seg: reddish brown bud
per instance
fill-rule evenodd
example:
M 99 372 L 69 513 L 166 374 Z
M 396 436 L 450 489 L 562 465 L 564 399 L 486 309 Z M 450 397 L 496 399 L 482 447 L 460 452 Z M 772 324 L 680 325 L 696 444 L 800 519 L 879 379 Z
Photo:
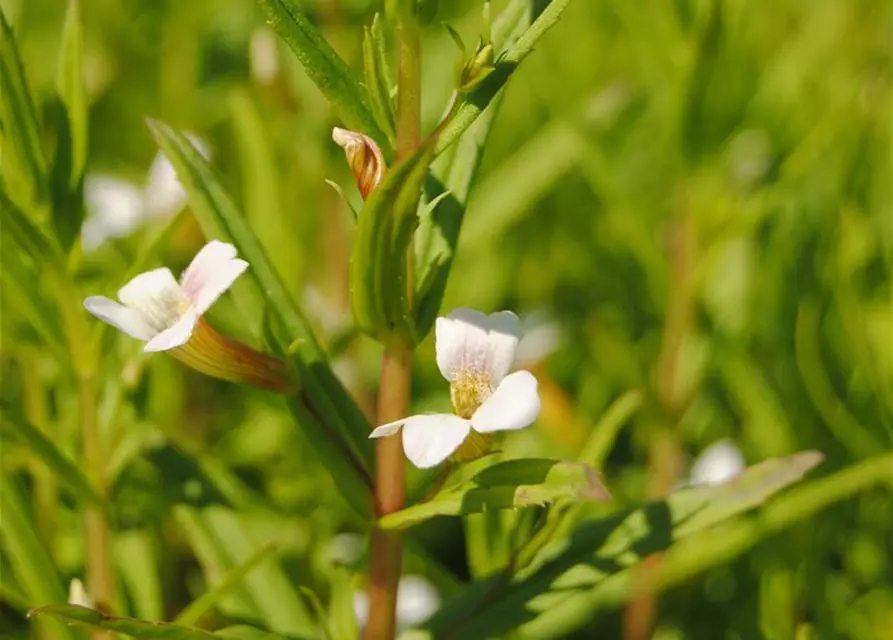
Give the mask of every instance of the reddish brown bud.
M 386 167 L 380 148 L 370 137 L 366 135 L 335 127 L 332 134 L 333 141 L 343 148 L 349 164 L 355 176 L 359 190 L 364 200 L 368 197 L 369 193 L 380 183 Z

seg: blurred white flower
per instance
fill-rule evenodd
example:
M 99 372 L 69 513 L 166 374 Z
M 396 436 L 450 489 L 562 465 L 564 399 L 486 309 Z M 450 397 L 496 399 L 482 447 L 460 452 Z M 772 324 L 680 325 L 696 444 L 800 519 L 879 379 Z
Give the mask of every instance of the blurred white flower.
M 84 184 L 84 193 L 86 212 L 86 217 L 81 230 L 81 240 L 84 250 L 89 252 L 101 245 L 106 239 L 127 236 L 137 229 L 143 218 L 143 197 L 139 188 L 128 181 L 101 174 L 92 174 L 85 177 Z
M 92 296 L 85 299 L 84 306 L 90 313 L 134 338 L 146 341 L 144 352 L 164 351 L 182 346 L 189 340 L 201 316 L 233 283 L 248 268 L 248 263 L 236 257 L 236 247 L 215 240 L 208 243 L 201 249 L 183 274 L 179 284 L 168 268 L 160 268 L 137 275 L 119 290 L 117 296 L 123 305 L 103 296 Z
M 720 440 L 706 448 L 695 460 L 691 468 L 689 484 L 693 486 L 713 486 L 722 484 L 732 479 L 742 472 L 746 465 L 743 455 L 735 444 L 730 440 Z
M 434 586 L 426 579 L 419 575 L 406 575 L 401 578 L 398 584 L 396 609 L 397 623 L 398 630 L 404 630 L 420 624 L 436 611 L 440 601 L 439 594 Z M 353 605 L 358 627 L 362 628 L 368 620 L 368 597 L 366 593 L 358 591 L 354 593 Z
M 181 210 L 186 204 L 188 200 L 187 194 L 178 180 L 175 169 L 163 152 L 159 151 L 150 166 L 144 192 L 145 216 L 150 218 L 163 219 L 169 218 Z M 185 134 L 189 140 L 205 158 L 210 158 L 210 150 L 208 144 L 192 134 Z
M 249 43 L 249 59 L 251 75 L 263 84 L 269 84 L 274 80 L 279 70 L 279 65 L 276 36 L 270 28 L 263 26 L 254 30 Z
M 336 535 L 330 540 L 327 551 L 329 561 L 339 564 L 349 565 L 359 560 L 363 553 L 365 548 L 365 541 L 363 536 L 355 533 L 341 533 Z
M 159 150 L 150 166 L 143 190 L 133 183 L 121 179 L 101 174 L 89 175 L 85 178 L 84 191 L 87 216 L 81 229 L 81 242 L 85 252 L 92 252 L 108 239 L 124 237 L 136 231 L 146 219 L 168 219 L 186 205 L 188 197 L 177 178 L 175 170 L 164 154 Z M 191 134 L 186 137 L 193 143 L 204 157 L 210 158 L 210 149 L 206 142 Z
M 516 363 L 522 367 L 533 366 L 541 362 L 554 352 L 561 340 L 561 334 L 559 324 L 546 312 L 540 311 L 526 316 L 522 321 L 524 329 L 524 334 L 518 346 L 516 353 Z
M 70 581 L 68 600 L 68 604 L 94 609 L 95 607 L 95 603 L 86 590 L 82 582 L 79 579 L 75 578 Z
M 435 328 L 437 364 L 443 376 L 450 382 L 452 403 L 456 414 L 421 414 L 380 426 L 369 436 L 375 438 L 393 435 L 402 429 L 403 446 L 407 458 L 419 468 L 428 468 L 438 465 L 452 455 L 458 460 L 470 459 L 485 454 L 489 445 L 489 433 L 502 430 L 515 430 L 528 426 L 537 418 L 540 408 L 537 380 L 530 372 L 523 370 L 507 375 L 515 356 L 515 350 L 521 337 L 520 321 L 514 313 L 507 311 L 487 315 L 468 309 L 459 309 L 437 319 Z

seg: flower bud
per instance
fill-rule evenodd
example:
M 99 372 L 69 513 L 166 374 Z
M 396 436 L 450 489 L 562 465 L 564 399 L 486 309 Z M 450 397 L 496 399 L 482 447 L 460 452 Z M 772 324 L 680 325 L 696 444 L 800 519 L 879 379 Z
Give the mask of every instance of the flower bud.
M 494 47 L 491 42 L 480 46 L 472 58 L 465 63 L 460 72 L 458 91 L 465 94 L 470 93 L 480 86 L 489 75 L 495 70 L 494 61 Z
M 386 167 L 381 151 L 377 144 L 367 135 L 335 127 L 332 133 L 332 140 L 344 149 L 349 164 L 357 181 L 357 185 L 364 200 L 368 197 L 369 193 L 380 183 Z

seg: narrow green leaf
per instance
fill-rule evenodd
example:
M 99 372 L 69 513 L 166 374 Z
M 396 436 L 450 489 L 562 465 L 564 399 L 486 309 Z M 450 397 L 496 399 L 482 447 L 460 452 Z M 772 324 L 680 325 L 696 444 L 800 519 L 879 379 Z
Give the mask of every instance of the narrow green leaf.
M 416 344 L 416 334 L 407 292 L 407 251 L 418 223 L 417 209 L 423 183 L 433 156 L 433 144 L 429 143 L 421 146 L 415 153 L 386 172 L 383 180 L 371 193 L 359 217 L 351 258 L 350 270 L 352 307 L 358 327 L 370 335 L 386 342 L 396 338 L 403 340 L 407 344 Z
M 478 118 L 506 84 L 517 67 L 532 51 L 534 46 L 539 40 L 557 21 L 571 0 L 553 0 L 549 4 L 518 40 L 499 56 L 495 68 L 480 85 L 463 100 L 455 117 L 445 128 L 438 141 L 437 153 L 440 153 L 456 141 L 461 134 Z M 523 7 L 518 9 L 513 2 L 502 12 L 508 15 L 516 11 L 524 11 Z M 500 45 L 499 30 L 500 23 L 498 19 L 494 26 L 494 41 Z
M 377 13 L 373 19 L 371 28 L 365 28 L 363 44 L 364 74 L 366 88 L 369 94 L 372 112 L 379 126 L 385 133 L 391 145 L 395 143 L 395 127 L 396 120 L 394 104 L 391 98 L 391 90 L 393 83 L 390 76 L 385 53 L 386 49 L 384 34 L 380 17 Z
M 152 529 L 144 528 L 116 532 L 113 541 L 113 549 L 119 573 L 125 583 L 134 614 L 142 619 L 157 620 L 164 618 L 164 589 L 161 582 L 159 562 L 155 533 Z
M 214 640 L 217 636 L 207 631 L 163 622 L 153 622 L 121 617 L 108 616 L 98 611 L 81 606 L 53 604 L 37 608 L 29 612 L 29 617 L 36 618 L 47 616 L 72 624 L 76 624 L 96 629 L 101 629 L 126 634 L 140 639 L 185 640 Z M 226 636 L 234 638 L 238 636 Z
M 368 104 L 367 95 L 356 74 L 338 55 L 314 26 L 300 8 L 296 0 L 259 0 L 268 15 L 270 23 L 296 55 L 308 75 L 335 108 L 348 129 L 360 131 L 375 139 L 384 150 L 388 138 L 377 124 Z
M 293 355 L 303 388 L 300 396 L 291 399 L 289 405 L 310 445 L 316 449 L 346 501 L 362 517 L 369 515 L 371 482 L 368 470 L 372 465 L 373 450 L 367 435 L 372 430 L 362 412 L 331 370 L 306 318 L 289 294 L 259 241 L 229 195 L 220 184 L 212 167 L 186 137 L 160 122 L 148 121 L 149 127 L 173 165 L 192 202 L 194 213 L 206 236 L 232 242 L 251 266 L 245 279 L 248 301 L 242 308 L 246 315 L 254 315 L 262 326 L 264 299 L 289 336 L 274 344 L 282 353 L 286 344 L 296 343 L 297 347 Z
M 55 103 L 55 113 L 56 147 L 50 179 L 53 229 L 57 240 L 66 251 L 70 249 L 79 234 L 84 215 L 83 176 L 79 176 L 72 186 L 71 181 L 74 158 L 74 142 L 72 124 L 62 103 Z
M 753 515 L 740 516 L 722 525 L 685 538 L 671 548 L 663 557 L 660 570 L 651 586 L 656 594 L 692 578 L 696 574 L 736 558 L 760 542 L 797 523 L 811 517 L 832 504 L 873 486 L 889 482 L 893 459 L 893 452 L 864 460 L 823 478 L 799 486 L 773 500 Z M 603 610 L 626 602 L 636 591 L 632 571 L 626 569 L 605 579 L 583 584 L 556 599 L 557 593 L 548 593 L 531 600 L 529 609 L 538 617 L 520 629 L 523 638 L 554 637 L 570 633 Z
M 9 196 L 4 189 L 5 185 L 0 184 L 0 223 L 3 227 L 5 232 L 9 233 L 24 251 L 38 264 L 58 269 L 63 263 L 60 251 L 55 243 L 19 209 Z
M 260 547 L 242 563 L 234 567 L 219 580 L 212 588 L 181 611 L 173 622 L 182 625 L 195 625 L 209 611 L 229 592 L 243 581 L 245 577 L 262 562 L 274 556 L 277 550 L 276 544 L 269 543 Z
M 452 490 L 442 492 L 431 500 L 386 516 L 379 521 L 380 526 L 386 529 L 404 529 L 438 516 L 459 516 L 499 509 L 508 509 L 544 505 L 561 500 L 608 500 L 610 496 L 594 471 L 586 465 L 545 459 L 523 459 L 503 462 L 487 468 L 477 474 L 469 481 Z
M 5 401 L 0 400 L 0 411 L 3 417 L 2 426 L 4 430 L 11 433 L 23 442 L 35 456 L 39 458 L 59 479 L 62 487 L 68 490 L 79 500 L 86 504 L 104 505 L 104 501 L 99 493 L 92 485 L 80 469 L 67 455 L 60 451 L 54 442 L 38 429 L 29 423 L 22 417 Z
M 274 632 L 288 634 L 312 633 L 313 627 L 312 617 L 295 589 L 286 576 L 277 559 L 266 553 L 255 565 L 252 570 L 243 574 L 242 578 L 249 593 L 260 611 L 265 623 Z M 259 544 L 251 534 L 245 517 L 229 509 L 218 507 L 210 507 L 202 511 L 202 517 L 230 560 L 233 568 L 246 565 L 258 551 L 267 545 L 269 541 Z
M 57 76 L 57 90 L 65 106 L 69 127 L 71 153 L 70 170 L 68 184 L 71 188 L 75 188 L 81 180 L 87 155 L 87 104 L 83 73 L 83 29 L 80 12 L 80 0 L 69 0 L 62 36 Z
M 5 179 L 13 197 L 24 205 L 43 200 L 46 176 L 46 164 L 40 142 L 40 124 L 12 29 L 4 13 L 0 9 L 0 26 L 2 33 L 0 44 L 0 129 Z
M 783 459 L 765 461 L 750 468 L 736 479 L 722 486 L 679 491 L 663 501 L 624 511 L 609 517 L 584 523 L 568 537 L 547 548 L 536 562 L 512 579 L 503 573 L 487 581 L 473 584 L 453 600 L 445 604 L 423 627 L 431 637 L 473 640 L 497 636 L 532 619 L 538 614 L 530 609 L 530 601 L 551 589 L 569 591 L 582 585 L 590 587 L 636 564 L 652 553 L 666 549 L 676 540 L 695 533 L 763 503 L 780 490 L 798 480 L 822 460 L 821 454 L 809 450 Z M 493 598 L 498 589 L 499 598 Z

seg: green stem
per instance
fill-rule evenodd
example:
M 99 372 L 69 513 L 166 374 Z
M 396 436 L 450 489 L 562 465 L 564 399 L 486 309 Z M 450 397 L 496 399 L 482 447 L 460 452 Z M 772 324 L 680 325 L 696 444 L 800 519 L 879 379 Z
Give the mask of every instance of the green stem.
M 396 621 L 397 589 L 402 567 L 403 543 L 400 533 L 372 528 L 370 553 L 369 618 L 363 635 L 367 640 L 389 639 L 395 637 Z M 419 145 L 421 124 L 420 63 L 420 37 L 414 16 L 403 13 L 399 16 L 398 38 L 397 161 L 410 157 Z M 378 401 L 377 423 L 382 425 L 408 416 L 411 387 L 411 347 L 400 343 L 386 344 L 382 363 Z M 377 441 L 377 471 L 375 493 L 375 510 L 378 518 L 403 509 L 405 498 L 404 464 L 401 438 L 397 435 Z M 407 260 L 407 285 L 409 294 L 413 291 L 413 275 L 411 270 L 414 260 L 411 243 Z
M 69 353 L 76 383 L 78 404 L 78 414 L 82 435 L 83 457 L 87 475 L 93 485 L 103 498 L 108 496 L 108 481 L 105 464 L 106 457 L 99 430 L 96 383 L 97 353 L 74 285 L 66 275 L 61 275 L 58 280 L 58 289 L 57 293 L 66 331 Z M 117 606 L 114 574 L 111 558 L 111 533 L 107 513 L 103 508 L 90 505 L 84 509 L 84 528 L 87 590 L 100 610 L 112 611 Z M 96 638 L 108 637 L 107 633 L 96 633 Z

